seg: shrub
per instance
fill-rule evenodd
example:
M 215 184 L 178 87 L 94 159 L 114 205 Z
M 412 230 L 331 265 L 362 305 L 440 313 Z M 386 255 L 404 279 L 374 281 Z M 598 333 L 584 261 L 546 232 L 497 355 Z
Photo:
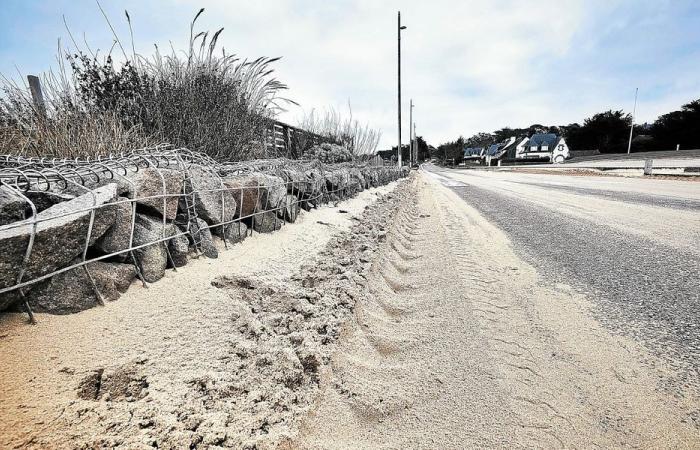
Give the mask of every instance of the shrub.
M 140 147 L 152 142 L 165 142 L 198 150 L 220 160 L 238 160 L 262 156 L 262 132 L 289 100 L 277 96 L 286 86 L 273 78 L 271 66 L 279 58 L 259 58 L 252 61 L 242 60 L 224 51 L 217 52 L 217 41 L 223 29 L 218 30 L 210 39 L 208 32 L 194 33 L 195 23 L 205 9 L 200 9 L 191 24 L 189 47 L 186 53 L 161 54 L 158 48 L 149 59 L 134 52 L 129 58 L 117 39 L 118 48 L 122 48 L 124 61 L 116 63 L 110 53 L 103 59 L 80 52 L 68 55 L 58 55 L 61 66 L 58 77 L 44 77 L 46 112 L 37 111 L 28 92 L 5 79 L 3 90 L 5 94 L 0 101 L 0 148 L 4 151 L 34 155 L 71 156 L 114 152 L 124 148 Z M 68 69 L 64 64 L 65 59 L 70 63 Z
M 43 78 L 44 109 L 38 110 L 33 101 L 28 89 L 20 86 L 5 79 L 0 98 L 0 152 L 32 156 L 61 157 L 84 157 L 123 152 L 152 145 L 155 141 L 145 133 L 139 125 L 126 125 L 117 114 L 111 111 L 97 112 L 88 108 L 78 100 L 73 85 L 67 82 L 64 77 L 56 77 L 51 73 Z
M 334 109 L 326 110 L 322 117 L 317 116 L 315 109 L 306 113 L 300 121 L 298 127 L 321 136 L 329 141 L 334 142 L 346 148 L 351 154 L 356 156 L 375 153 L 381 137 L 381 133 L 379 130 L 372 128 L 367 124 L 363 125 L 353 118 L 350 104 L 348 104 L 348 116 L 344 117 Z
M 353 155 L 347 148 L 336 144 L 328 143 L 322 143 L 311 148 L 305 156 L 305 157 L 310 158 L 317 159 L 325 163 L 330 163 L 346 162 L 354 160 Z

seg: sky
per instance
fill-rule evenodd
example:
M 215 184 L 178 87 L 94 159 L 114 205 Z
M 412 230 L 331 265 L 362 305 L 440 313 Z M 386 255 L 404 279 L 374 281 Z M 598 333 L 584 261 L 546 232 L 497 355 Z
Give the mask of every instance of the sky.
M 413 98 L 417 133 L 433 145 L 484 131 L 489 132 L 504 127 L 525 127 L 531 124 L 566 125 L 612 108 L 632 112 L 635 87 L 639 89 L 636 123 L 650 122 L 700 96 L 700 0 L 476 0 L 450 1 L 304 0 L 100 0 L 122 42 L 132 45 L 124 13 L 127 9 L 132 19 L 136 51 L 150 54 L 155 43 L 161 48 L 185 48 L 189 37 L 189 23 L 201 6 L 206 10 L 197 22 L 198 31 L 224 29 L 220 41 L 227 51 L 248 58 L 282 56 L 275 67 L 275 76 L 290 87 L 284 95 L 299 103 L 283 113 L 280 119 L 295 126 L 306 111 L 333 108 L 346 114 L 350 103 L 353 117 L 382 131 L 381 149 L 397 144 L 397 10 L 407 28 L 402 34 L 403 143 L 408 141 L 409 98 Z M 107 51 L 114 40 L 95 0 L 0 0 L 0 73 L 13 79 L 55 68 L 57 45 L 72 47 L 63 17 L 79 46 Z

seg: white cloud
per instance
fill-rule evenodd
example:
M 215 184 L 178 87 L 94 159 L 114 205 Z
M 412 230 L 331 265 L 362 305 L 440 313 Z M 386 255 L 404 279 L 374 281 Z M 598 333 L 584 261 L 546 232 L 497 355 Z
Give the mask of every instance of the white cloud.
M 420 134 L 435 143 L 480 130 L 490 130 L 507 124 L 536 119 L 543 109 L 541 98 L 532 93 L 538 89 L 542 67 L 536 59 L 563 55 L 570 51 L 570 40 L 583 19 L 584 1 L 542 1 L 534 8 L 530 2 L 492 1 L 453 2 L 439 1 L 380 2 L 364 0 L 353 2 L 298 2 L 274 1 L 256 2 L 219 0 L 206 2 L 207 11 L 201 24 L 213 27 L 225 23 L 226 29 L 222 43 L 247 55 L 284 55 L 277 71 L 278 77 L 291 86 L 290 96 L 307 108 L 331 106 L 342 108 L 350 98 L 355 116 L 379 126 L 383 132 L 382 147 L 396 143 L 396 10 L 401 8 L 403 21 L 409 28 L 402 34 L 403 44 L 404 137 L 408 135 L 408 100 L 413 96 L 417 105 L 415 112 Z M 283 117 L 292 121 L 300 112 L 292 110 Z M 199 2 L 180 2 L 195 5 Z
M 123 0 L 122 4 L 105 3 L 124 37 L 123 8 L 128 8 L 135 22 L 138 48 L 148 54 L 154 41 L 163 48 L 172 40 L 176 48 L 186 45 L 188 22 L 201 6 L 207 8 L 197 27 L 212 30 L 225 27 L 221 42 L 227 50 L 245 57 L 284 56 L 276 66 L 276 76 L 291 87 L 287 95 L 301 104 L 304 109 L 332 107 L 343 110 L 350 99 L 355 117 L 379 127 L 383 133 L 382 148 L 396 143 L 396 11 L 400 9 L 407 29 L 403 34 L 404 143 L 408 135 L 408 101 L 415 98 L 418 132 L 433 144 L 482 131 L 490 131 L 505 126 L 526 126 L 532 123 L 567 124 L 606 109 L 631 109 L 634 87 L 640 87 L 640 121 L 651 120 L 691 99 L 700 91 L 698 50 L 675 57 L 678 47 L 700 45 L 700 33 L 691 31 L 693 12 L 692 2 L 609 0 L 544 0 L 524 2 L 515 0 L 473 0 L 469 1 L 425 0 L 396 1 L 356 0 L 331 1 L 166 0 L 157 3 Z M 84 6 L 86 14 L 67 11 L 69 22 L 75 18 L 79 27 L 88 23 L 88 37 L 109 41 L 97 9 Z M 281 118 L 293 124 L 302 111 L 294 107 Z

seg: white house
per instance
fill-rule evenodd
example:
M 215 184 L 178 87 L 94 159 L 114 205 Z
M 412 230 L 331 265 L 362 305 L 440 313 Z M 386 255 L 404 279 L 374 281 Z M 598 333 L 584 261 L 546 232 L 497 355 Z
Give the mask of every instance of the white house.
M 565 160 L 570 158 L 570 150 L 563 137 L 559 137 L 553 149 L 552 162 L 557 163 L 563 163 Z
M 538 133 L 529 138 L 526 142 L 521 143 L 518 147 L 522 147 L 522 151 L 516 154 L 516 159 L 541 160 L 557 163 L 562 163 L 570 157 L 570 152 L 564 138 L 551 133 Z
M 515 159 L 522 158 L 521 154 L 522 155 L 525 152 L 527 144 L 529 140 L 529 138 L 527 137 L 523 137 L 516 146 Z

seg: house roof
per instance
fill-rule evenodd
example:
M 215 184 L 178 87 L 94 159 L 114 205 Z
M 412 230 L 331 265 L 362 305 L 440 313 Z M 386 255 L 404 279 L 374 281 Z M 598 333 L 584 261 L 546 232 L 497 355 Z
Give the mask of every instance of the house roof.
M 556 134 L 550 133 L 538 133 L 531 136 L 527 145 L 530 147 L 537 146 L 537 147 L 546 146 L 553 148 L 558 142 L 559 138 Z
M 513 138 L 515 139 L 511 140 L 503 146 L 502 150 L 506 150 L 515 146 L 519 144 L 519 142 L 523 139 L 519 138 Z
M 487 149 L 486 154 L 489 155 L 493 155 L 497 154 L 502 147 L 503 147 L 503 143 L 495 143 L 497 144 L 493 144 Z
M 483 147 L 466 147 L 468 148 L 464 148 L 464 154 L 465 156 L 469 156 L 480 155 L 483 150 Z

